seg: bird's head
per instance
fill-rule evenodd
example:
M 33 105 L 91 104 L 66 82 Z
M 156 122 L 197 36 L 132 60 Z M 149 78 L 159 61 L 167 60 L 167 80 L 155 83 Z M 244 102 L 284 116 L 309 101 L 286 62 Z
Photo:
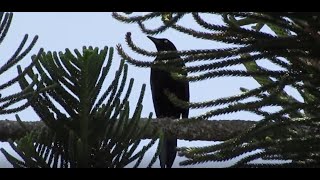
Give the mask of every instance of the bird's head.
M 147 36 L 155 45 L 158 51 L 158 52 L 163 51 L 175 51 L 177 50 L 173 43 L 167 39 L 161 38 L 156 38 L 149 36 Z

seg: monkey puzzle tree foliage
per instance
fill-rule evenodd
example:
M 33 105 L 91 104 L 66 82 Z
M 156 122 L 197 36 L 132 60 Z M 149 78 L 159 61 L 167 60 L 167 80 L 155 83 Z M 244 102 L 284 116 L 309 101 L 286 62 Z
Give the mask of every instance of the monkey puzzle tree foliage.
M 318 13 L 253 13 L 249 12 L 185 13 L 154 12 L 139 16 L 117 13 L 113 13 L 113 18 L 126 23 L 137 23 L 143 33 L 151 35 L 160 33 L 170 28 L 197 38 L 225 43 L 233 46 L 228 48 L 220 49 L 200 49 L 161 53 L 149 52 L 138 47 L 131 41 L 131 33 L 127 33 L 126 40 L 128 45 L 133 51 L 146 56 L 164 55 L 174 53 L 180 55 L 188 65 L 185 70 L 190 74 L 187 78 L 180 77 L 173 74 L 175 78 L 192 82 L 221 77 L 253 77 L 261 86 L 253 89 L 241 88 L 242 94 L 234 96 L 216 99 L 211 101 L 186 103 L 171 94 L 167 93 L 173 102 L 182 107 L 197 108 L 211 107 L 213 109 L 204 114 L 191 119 L 195 120 L 213 118 L 219 115 L 244 111 L 253 113 L 261 117 L 258 123 L 243 134 L 215 145 L 204 147 L 181 148 L 179 154 L 188 158 L 180 164 L 187 165 L 211 161 L 218 162 L 229 160 L 237 157 L 241 159 L 231 166 L 234 167 L 319 167 L 320 161 L 320 140 L 319 127 L 320 85 L 318 80 L 320 76 L 319 56 L 320 48 L 320 18 Z M 161 68 L 161 64 L 136 60 L 125 53 L 120 44 L 117 48 L 119 54 L 131 64 L 141 67 L 149 67 L 153 66 Z M 202 32 L 180 24 L 179 20 L 188 15 L 192 16 L 195 22 L 204 29 Z M 205 14 L 222 18 L 223 24 L 218 24 L 209 22 L 203 18 Z M 159 18 L 163 25 L 150 29 L 146 26 L 146 21 Z M 298 91 L 303 101 L 289 94 L 285 88 L 290 87 Z M 272 69 L 259 65 L 260 60 L 268 61 L 278 68 Z M 230 67 L 238 67 L 242 64 L 247 70 L 227 68 Z M 279 110 L 269 111 L 267 107 L 278 107 Z M 202 62 L 202 65 L 193 65 L 194 62 Z M 264 161 L 266 160 L 279 160 L 277 161 Z
M 147 122 L 140 121 L 145 85 L 143 85 L 140 94 L 133 116 L 129 119 L 129 98 L 134 80 L 131 78 L 126 90 L 128 68 L 123 59 L 114 77 L 106 89 L 102 88 L 109 72 L 112 62 L 113 48 L 106 47 L 102 50 L 84 47 L 82 53 L 75 49 L 76 57 L 67 48 L 65 52 L 44 52 L 41 48 L 38 54 L 32 57 L 32 63 L 23 70 L 18 65 L 18 75 L 0 86 L 0 90 L 5 90 L 15 84 L 19 84 L 22 91 L 0 98 L 0 114 L 16 113 L 31 106 L 47 127 L 30 131 L 16 115 L 17 120 L 27 133 L 23 138 L 14 141 L 8 139 L 9 143 L 19 157 L 10 154 L 1 147 L 1 151 L 14 167 L 124 167 L 130 163 L 135 167 L 139 166 L 146 151 L 155 143 L 155 138 L 141 149 L 137 150 L 145 130 L 148 126 L 151 118 L 151 113 Z M 27 40 L 27 34 L 12 57 L 0 68 L 2 78 L 4 73 L 22 59 L 33 47 L 38 37 L 36 36 L 24 51 L 22 50 Z M 7 34 L 13 15 L 12 13 L 0 13 L 0 45 Z M 17 107 L 9 109 L 9 106 L 14 105 L 22 100 L 28 101 Z M 157 152 L 149 163 L 148 168 L 156 161 Z M 105 62 L 109 51 L 109 56 L 106 65 Z M 36 79 L 40 76 L 41 80 Z
M 36 87 L 39 82 L 36 76 L 30 77 L 34 80 L 26 87 L 22 91 L 3 96 L 4 92 L 5 93 L 16 84 L 17 84 L 19 79 L 27 73 L 34 65 L 37 59 L 35 58 L 33 62 L 24 69 L 20 74 L 13 78 L 8 78 L 8 70 L 16 65 L 20 61 L 28 54 L 35 44 L 38 38 L 36 35 L 33 39 L 31 43 L 23 50 L 25 46 L 28 39 L 28 35 L 25 35 L 22 41 L 17 49 L 13 54 L 0 68 L 0 78 L 3 80 L 8 80 L 3 82 L 0 86 L 0 114 L 8 114 L 18 112 L 26 108 L 30 105 L 30 101 L 23 104 L 17 104 L 28 98 L 32 99 L 36 94 L 40 92 L 39 88 L 32 93 L 28 92 L 28 89 Z M 7 34 L 10 27 L 12 21 L 13 15 L 12 13 L 6 13 L 0 12 L 0 45 L 1 45 Z
M 48 129 L 32 131 L 16 142 L 9 141 L 11 146 L 19 155 L 22 159 L 22 161 L 11 155 L 3 149 L 1 149 L 8 160 L 15 167 L 60 167 L 64 168 L 75 167 L 124 167 L 130 163 L 136 162 L 134 168 L 140 164 L 145 152 L 153 145 L 156 139 L 154 139 L 140 150 L 135 152 L 141 140 L 141 138 L 151 119 L 151 113 L 148 121 L 144 123 L 140 123 L 140 116 L 142 108 L 142 101 L 145 89 L 145 85 L 142 87 L 138 101 L 132 117 L 133 118 L 129 118 L 129 103 L 128 99 L 130 95 L 134 80 L 131 78 L 126 91 L 125 90 L 128 68 L 123 59 L 115 74 L 114 78 L 106 89 L 102 88 L 111 66 L 112 62 L 113 48 L 104 47 L 100 52 L 98 48 L 84 47 L 82 54 L 77 50 L 74 51 L 76 55 L 73 55 L 69 49 L 64 52 L 43 52 L 37 57 L 39 60 L 35 65 L 36 71 L 28 71 L 27 76 L 32 77 L 38 72 L 43 80 L 41 86 L 45 87 L 54 83 L 56 87 L 40 94 L 34 100 L 28 98 L 32 107 L 44 123 L 47 125 Z M 21 88 L 25 88 L 30 85 L 25 76 L 19 80 Z M 156 159 L 156 155 L 150 162 L 149 166 L 152 166 Z M 109 51 L 108 62 L 104 65 L 104 63 Z M 29 89 L 29 93 L 35 90 Z M 124 91 L 125 93 L 124 97 L 121 96 Z M 23 73 L 20 68 L 19 74 Z

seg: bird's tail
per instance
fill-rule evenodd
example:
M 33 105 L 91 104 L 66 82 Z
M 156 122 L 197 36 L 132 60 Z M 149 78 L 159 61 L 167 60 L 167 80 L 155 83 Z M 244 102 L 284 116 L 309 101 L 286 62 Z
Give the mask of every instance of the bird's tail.
M 159 158 L 160 160 L 160 164 L 161 168 L 171 168 L 176 157 L 177 149 L 177 138 L 173 136 L 165 135 L 164 134 L 162 145 L 160 151 Z

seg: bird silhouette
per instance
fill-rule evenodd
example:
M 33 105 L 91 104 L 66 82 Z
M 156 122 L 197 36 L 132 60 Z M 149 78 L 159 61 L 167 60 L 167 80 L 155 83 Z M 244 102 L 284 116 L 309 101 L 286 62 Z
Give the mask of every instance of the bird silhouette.
M 168 97 L 165 93 L 165 89 L 166 90 L 176 95 L 180 99 L 185 101 L 189 101 L 189 82 L 186 81 L 176 80 L 171 76 L 172 70 L 171 72 L 157 68 L 153 67 L 151 69 L 150 80 L 153 102 L 155 111 L 157 118 L 166 118 L 164 117 L 173 118 L 188 118 L 189 109 L 182 108 L 175 105 L 170 101 Z M 164 136 L 162 145 L 159 156 L 161 168 L 171 168 L 176 157 L 177 149 L 177 137 L 164 131 Z M 159 38 L 155 38 L 150 36 L 146 36 L 155 44 L 158 52 L 165 51 L 177 51 L 176 47 L 172 42 L 167 39 Z M 160 56 L 158 55 L 154 61 L 162 61 L 166 60 L 169 61 L 173 59 L 178 59 L 182 60 L 177 62 L 171 63 L 167 63 L 168 66 L 174 66 L 175 69 L 182 69 L 185 65 L 182 59 L 177 55 L 170 55 Z M 184 71 L 176 71 L 185 76 L 188 74 Z

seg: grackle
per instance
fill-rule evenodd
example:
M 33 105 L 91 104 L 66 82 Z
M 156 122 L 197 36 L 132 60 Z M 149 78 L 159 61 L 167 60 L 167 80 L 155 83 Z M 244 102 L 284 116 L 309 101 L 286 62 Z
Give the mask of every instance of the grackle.
M 151 68 L 150 80 L 153 102 L 155 111 L 157 118 L 162 118 L 166 117 L 173 118 L 188 118 L 189 110 L 184 108 L 178 107 L 171 102 L 165 93 L 165 89 L 166 90 L 176 95 L 180 99 L 185 101 L 189 101 L 189 84 L 187 81 L 175 80 L 171 75 L 172 71 L 164 70 L 157 68 Z M 159 156 L 161 168 L 171 168 L 176 156 L 177 150 L 177 137 L 164 131 L 164 140 L 161 147 Z M 177 50 L 173 43 L 167 39 L 160 39 L 149 36 L 146 36 L 154 43 L 156 47 L 158 52 L 163 51 L 177 51 Z M 172 63 L 168 62 L 167 65 L 173 67 L 177 69 L 184 67 L 185 65 L 182 59 L 177 55 L 168 55 L 160 56 L 158 55 L 154 61 L 156 62 L 175 59 L 181 59 L 181 61 L 176 62 Z M 176 71 L 181 73 L 179 74 L 186 76 L 188 73 L 181 71 Z

